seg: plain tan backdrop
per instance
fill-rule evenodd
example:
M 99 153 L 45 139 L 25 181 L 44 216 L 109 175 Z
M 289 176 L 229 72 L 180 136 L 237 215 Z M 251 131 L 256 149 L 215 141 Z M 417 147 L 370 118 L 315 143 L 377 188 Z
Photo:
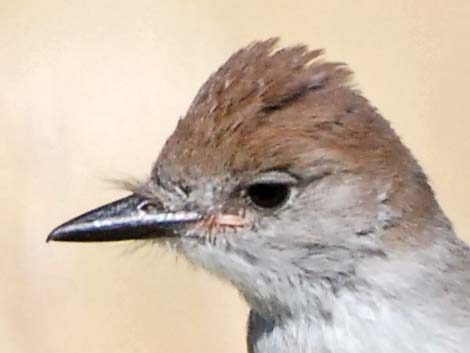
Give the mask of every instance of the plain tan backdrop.
M 245 326 L 247 308 L 235 290 L 170 254 L 150 246 L 138 247 L 134 244 L 44 244 L 48 231 L 59 223 L 86 210 L 124 195 L 104 181 L 109 178 L 146 176 L 163 143 L 207 76 L 237 48 L 257 39 L 280 35 L 284 44 L 303 43 L 327 49 L 327 58 L 348 62 L 355 71 L 357 84 L 388 119 L 425 167 L 443 207 L 463 238 L 470 239 L 470 220 L 466 201 L 470 198 L 470 100 L 468 87 L 470 74 L 470 1 L 385 1 L 367 0 L 343 1 L 214 1 L 98 0 L 67 1 L 0 0 L 0 217 L 1 221 L 0 290 L 0 352 L 16 353 L 191 352 L 244 352 Z

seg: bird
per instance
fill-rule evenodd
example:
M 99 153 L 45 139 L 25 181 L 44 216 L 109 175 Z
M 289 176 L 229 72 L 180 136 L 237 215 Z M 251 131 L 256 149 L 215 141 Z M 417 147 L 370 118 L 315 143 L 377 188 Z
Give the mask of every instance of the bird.
M 352 71 L 345 63 L 324 60 L 323 50 L 312 50 L 302 44 L 278 48 L 278 38 L 253 42 L 235 52 L 204 84 L 164 145 L 146 180 L 129 185 L 130 195 L 77 217 L 54 229 L 46 240 L 79 242 L 129 240 L 160 244 L 169 243 L 176 253 L 235 287 L 250 307 L 247 328 L 247 348 L 249 353 L 462 353 L 470 351 L 470 253 L 468 245 L 456 235 L 452 224 L 441 209 L 424 171 L 390 124 L 354 84 Z

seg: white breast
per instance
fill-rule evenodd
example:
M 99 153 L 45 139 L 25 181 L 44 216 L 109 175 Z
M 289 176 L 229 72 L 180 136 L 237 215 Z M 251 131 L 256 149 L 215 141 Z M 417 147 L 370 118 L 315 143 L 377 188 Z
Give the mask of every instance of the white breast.
M 358 301 L 356 294 L 346 294 L 341 296 L 335 304 L 331 319 L 305 316 L 301 318 L 288 320 L 271 327 L 261 320 L 253 321 L 254 329 L 258 331 L 257 339 L 252 342 L 253 353 L 389 353 L 470 353 L 470 327 L 454 325 L 433 314 L 439 311 L 425 305 L 408 310 L 404 307 L 400 308 L 392 301 L 377 301 L 373 303 L 365 301 Z

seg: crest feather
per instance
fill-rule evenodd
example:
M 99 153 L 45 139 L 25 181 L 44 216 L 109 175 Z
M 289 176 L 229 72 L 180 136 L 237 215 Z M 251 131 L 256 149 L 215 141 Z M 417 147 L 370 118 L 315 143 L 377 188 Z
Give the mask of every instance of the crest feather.
M 251 105 L 259 113 L 268 113 L 274 110 L 282 108 L 303 96 L 310 91 L 346 85 L 351 75 L 351 71 L 343 63 L 325 62 L 321 61 L 320 57 L 324 50 L 310 50 L 304 45 L 298 45 L 274 51 L 278 38 L 272 38 L 267 40 L 255 42 L 233 54 L 207 81 L 199 91 L 186 114 L 186 118 L 215 119 L 221 116 L 227 116 L 235 111 L 239 111 L 242 106 Z
M 180 174 L 193 175 L 195 179 L 203 175 L 212 175 L 244 171 L 267 170 L 282 167 L 306 168 L 311 164 L 317 150 L 341 150 L 353 160 L 360 151 L 380 151 L 391 154 L 395 149 L 391 145 L 399 142 L 390 126 L 360 94 L 349 85 L 352 73 L 344 63 L 322 61 L 323 50 L 310 50 L 303 44 L 276 50 L 277 37 L 266 40 L 255 42 L 237 51 L 206 81 L 197 94 L 184 118 L 179 121 L 176 130 L 167 142 L 157 162 L 155 173 L 159 170 L 160 176 Z

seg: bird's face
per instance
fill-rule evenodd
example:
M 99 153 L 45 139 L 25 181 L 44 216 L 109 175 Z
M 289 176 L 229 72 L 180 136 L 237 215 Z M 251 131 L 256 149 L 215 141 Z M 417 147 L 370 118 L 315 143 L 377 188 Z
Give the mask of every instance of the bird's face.
M 381 224 L 379 212 L 385 210 L 380 208 L 381 201 L 377 193 L 382 183 L 370 179 L 367 175 L 353 174 L 345 168 L 339 168 L 339 163 L 324 159 L 304 173 L 290 170 L 275 169 L 227 175 L 215 175 L 205 178 L 201 177 L 192 182 L 184 177 L 152 180 L 140 190 L 149 203 L 155 202 L 154 211 L 159 207 L 166 212 L 172 212 L 198 215 L 198 219 L 187 223 L 181 229 L 179 238 L 186 253 L 190 256 L 193 247 L 201 247 L 226 253 L 239 250 L 251 258 L 257 257 L 258 247 L 281 251 L 308 243 L 322 248 L 341 243 L 345 246 L 347 241 L 354 242 L 356 238 L 360 238 L 359 243 L 366 244 L 371 234 L 376 233 Z
M 333 282 L 344 280 L 354 272 L 357 261 L 367 255 L 382 256 L 380 236 L 386 221 L 384 217 L 388 209 L 378 196 L 381 184 L 365 175 L 354 174 L 345 161 L 322 158 L 306 170 L 272 169 L 194 178 L 171 174 L 178 168 L 165 171 L 165 163 L 156 165 L 151 179 L 138 187 L 134 195 L 86 214 L 58 228 L 50 237 L 55 240 L 99 241 L 150 238 L 152 244 L 169 243 L 193 263 L 233 283 L 243 294 L 253 307 L 273 313 L 302 304 L 297 310 L 310 303 L 293 294 L 295 289 L 305 294 L 305 285 L 325 281 L 340 286 Z
M 64 224 L 52 232 L 49 240 L 96 241 L 131 239 L 171 239 L 171 243 L 192 262 L 230 281 L 242 292 L 253 308 L 270 313 L 300 311 L 317 299 L 319 286 L 336 290 L 348 284 L 357 274 L 357 266 L 365 259 L 381 259 L 387 256 L 384 244 L 386 236 L 393 242 L 397 229 L 409 218 L 414 227 L 420 218 L 431 214 L 434 206 L 433 196 L 420 169 L 388 124 L 364 98 L 346 84 L 349 71 L 339 64 L 310 61 L 319 55 L 320 51 L 308 51 L 302 45 L 272 53 L 273 40 L 255 44 L 236 53 L 205 84 L 161 152 L 148 181 L 136 188 L 134 195 L 93 211 Z
M 339 286 L 343 283 L 332 283 L 344 280 L 355 271 L 355 265 L 363 257 L 382 256 L 381 235 L 386 224 L 393 215 L 391 210 L 384 202 L 384 180 L 372 180 L 369 175 L 354 171 L 348 160 L 332 159 L 333 153 L 324 156 L 304 169 L 281 169 L 257 170 L 195 178 L 173 175 L 164 171 L 165 165 L 156 165 L 151 184 L 144 187 L 146 195 L 155 195 L 164 208 L 174 211 L 184 210 L 199 215 L 199 219 L 184 226 L 173 243 L 190 261 L 231 282 L 241 291 L 253 307 L 271 312 L 285 305 L 294 305 L 292 294 L 294 288 L 304 293 L 304 283 L 320 282 L 324 280 Z

